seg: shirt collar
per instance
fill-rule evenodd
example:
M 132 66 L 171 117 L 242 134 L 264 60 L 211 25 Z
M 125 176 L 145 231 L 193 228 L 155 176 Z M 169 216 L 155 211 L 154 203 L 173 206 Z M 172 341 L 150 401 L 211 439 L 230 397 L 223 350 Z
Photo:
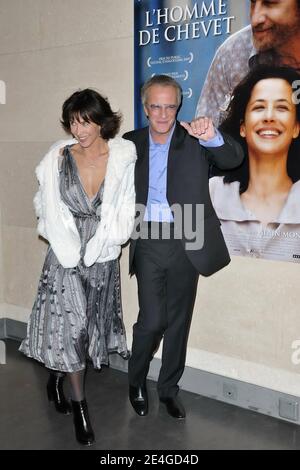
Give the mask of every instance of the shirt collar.
M 223 177 L 214 177 L 218 179 L 215 195 L 213 199 L 213 205 L 214 205 L 219 218 L 225 220 L 230 220 L 239 222 L 244 221 L 259 221 L 255 215 L 245 208 L 241 201 L 239 190 L 240 183 L 236 181 L 229 184 L 223 182 Z M 269 222 L 271 223 L 288 224 L 300 224 L 300 206 L 299 202 L 300 188 L 300 181 L 296 181 L 291 188 L 285 204 L 282 210 L 275 219 Z M 227 204 L 223 202 L 227 200 Z

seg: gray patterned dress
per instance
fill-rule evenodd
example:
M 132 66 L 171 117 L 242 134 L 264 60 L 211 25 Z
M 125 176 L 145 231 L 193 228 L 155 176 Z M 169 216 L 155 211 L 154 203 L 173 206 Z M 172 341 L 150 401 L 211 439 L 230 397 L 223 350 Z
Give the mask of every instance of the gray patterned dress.
M 81 260 L 76 268 L 65 268 L 59 263 L 50 245 L 47 252 L 38 288 L 38 292 L 29 321 L 27 329 L 27 335 L 20 347 L 21 352 L 45 364 L 47 368 L 67 372 L 74 372 L 85 368 L 87 359 L 91 360 L 95 368 L 100 369 L 102 364 L 108 364 L 108 353 L 117 352 L 125 358 L 128 357 L 124 324 L 123 324 L 120 289 L 119 263 L 118 259 L 86 267 L 82 262 L 87 243 L 94 234 L 99 223 L 104 184 L 100 188 L 94 199 L 89 199 L 80 180 L 76 164 L 69 147 L 65 147 L 61 161 L 60 172 L 60 191 L 62 199 L 71 211 L 74 217 L 81 241 Z

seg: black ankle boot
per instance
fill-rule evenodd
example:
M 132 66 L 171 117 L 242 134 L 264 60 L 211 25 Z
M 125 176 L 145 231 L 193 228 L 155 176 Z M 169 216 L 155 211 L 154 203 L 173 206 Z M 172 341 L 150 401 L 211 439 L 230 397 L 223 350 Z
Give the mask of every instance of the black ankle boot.
M 47 385 L 47 390 L 48 400 L 52 402 L 53 400 L 57 412 L 67 415 L 71 413 L 71 407 L 64 395 L 63 388 L 63 384 L 64 376 L 58 376 L 54 373 L 50 373 L 49 379 Z
M 85 399 L 81 401 L 75 401 L 71 400 L 72 408 L 73 412 L 73 416 L 75 431 L 77 441 L 81 444 L 88 446 L 92 445 L 95 439 L 93 430 L 90 422 L 86 400 Z

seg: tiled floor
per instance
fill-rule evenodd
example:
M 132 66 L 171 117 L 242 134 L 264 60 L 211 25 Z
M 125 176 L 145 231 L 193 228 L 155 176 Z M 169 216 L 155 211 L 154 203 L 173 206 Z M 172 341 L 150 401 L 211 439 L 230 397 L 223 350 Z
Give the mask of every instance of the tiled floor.
M 176 450 L 227 449 L 300 449 L 300 427 L 295 425 L 186 392 L 181 391 L 180 395 L 187 411 L 187 420 L 176 420 L 168 416 L 163 405 L 159 405 L 154 382 L 148 381 L 150 408 L 148 416 L 139 418 L 132 409 L 127 396 L 127 374 L 106 367 L 99 373 L 91 369 L 88 373 L 86 390 L 90 413 L 96 437 L 96 444 L 88 449 L 109 450 L 130 450 L 134 449 L 151 450 L 172 449 Z M 73 433 L 72 416 L 59 415 L 47 401 L 45 390 L 47 371 L 39 364 L 26 358 L 17 351 L 18 343 L 7 339 L 7 365 L 0 365 L 0 449 L 77 449 L 82 448 L 76 441 Z

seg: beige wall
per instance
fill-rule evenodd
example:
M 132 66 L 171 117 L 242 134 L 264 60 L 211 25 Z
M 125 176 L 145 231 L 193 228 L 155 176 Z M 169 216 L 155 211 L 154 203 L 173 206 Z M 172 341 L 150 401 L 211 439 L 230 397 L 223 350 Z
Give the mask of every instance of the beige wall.
M 94 86 L 109 97 L 113 107 L 122 109 L 124 116 L 123 131 L 133 127 L 133 0 L 119 0 L 0 0 L 0 79 L 5 81 L 7 88 L 7 103 L 0 106 L 0 213 L 1 219 L 0 242 L 0 315 L 26 321 L 33 301 L 46 247 L 37 237 L 32 201 L 36 186 L 34 168 L 51 143 L 64 135 L 59 124 L 61 104 L 66 97 L 79 87 Z M 299 265 L 234 258 L 230 266 L 210 279 L 201 278 L 189 343 L 188 364 L 211 371 L 292 393 L 300 390 L 299 367 L 291 363 L 291 341 L 300 337 L 300 321 L 298 295 Z M 127 276 L 127 249 L 121 259 L 124 312 L 130 342 L 132 325 L 137 315 L 136 282 Z
M 0 105 L 1 124 L 0 129 L 0 163 L 1 233 L 3 241 L 1 264 L 6 275 L 1 284 L 3 288 L 2 303 L 30 309 L 33 300 L 46 245 L 37 239 L 36 222 L 32 204 L 32 198 L 37 187 L 34 168 L 51 143 L 65 136 L 60 127 L 59 121 L 62 102 L 76 89 L 90 86 L 96 88 L 110 99 L 112 107 L 124 111 L 123 131 L 133 127 L 133 49 L 132 30 L 133 2 L 129 0 L 42 0 L 13 0 L 9 2 L 0 0 L 0 79 L 6 83 L 6 105 Z

